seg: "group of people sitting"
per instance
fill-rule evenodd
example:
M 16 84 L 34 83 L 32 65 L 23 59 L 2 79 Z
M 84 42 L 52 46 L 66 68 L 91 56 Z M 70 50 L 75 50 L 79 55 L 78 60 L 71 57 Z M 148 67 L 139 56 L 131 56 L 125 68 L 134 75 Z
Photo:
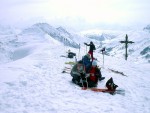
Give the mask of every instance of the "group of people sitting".
M 80 86 L 81 87 L 86 87 L 90 88 L 93 87 L 97 87 L 98 83 L 98 81 L 104 80 L 105 78 L 106 77 L 102 77 L 101 71 L 99 67 L 98 68 L 96 60 L 91 61 L 91 57 L 89 53 L 85 55 L 82 59 L 83 60 L 78 61 L 73 67 L 71 71 L 71 75 L 73 78 L 72 77 L 72 82 Z M 114 90 L 119 86 L 115 84 L 114 84 L 112 76 L 106 83 L 106 87 L 110 90 Z
M 100 70 L 100 69 L 97 65 L 97 64 L 96 60 L 91 61 L 91 56 L 89 53 L 83 57 L 82 60 L 78 61 L 73 67 L 71 71 L 71 75 L 73 78 L 72 77 L 72 82 L 82 87 L 96 87 L 98 83 L 98 80 L 102 80 L 106 78 L 104 76 L 103 78 Z

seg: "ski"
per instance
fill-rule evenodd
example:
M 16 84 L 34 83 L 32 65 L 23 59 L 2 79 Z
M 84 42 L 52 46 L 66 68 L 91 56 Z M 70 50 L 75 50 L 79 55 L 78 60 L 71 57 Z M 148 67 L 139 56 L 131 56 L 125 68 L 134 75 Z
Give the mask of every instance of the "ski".
M 107 69 L 114 73 L 119 74 L 120 74 L 127 77 L 128 76 L 123 73 L 124 72 L 117 71 L 109 68 Z
M 65 64 L 75 65 L 77 63 L 73 62 L 65 62 Z
M 118 89 L 114 90 L 111 90 L 98 88 L 89 88 L 83 87 L 80 89 L 84 90 L 88 90 L 96 92 L 100 92 L 112 94 L 113 95 L 118 94 L 125 95 L 125 90 L 120 89 L 116 90 Z
M 63 70 L 62 73 L 65 73 L 70 74 L 70 72 L 66 70 Z
M 62 70 L 62 73 L 70 73 L 71 72 L 71 68 L 67 67 L 63 67 L 65 68 Z
M 66 57 L 68 56 L 63 55 L 59 56 L 62 57 L 68 58 Z
M 69 67 L 64 67 L 64 69 L 70 69 L 71 70 L 73 68 Z

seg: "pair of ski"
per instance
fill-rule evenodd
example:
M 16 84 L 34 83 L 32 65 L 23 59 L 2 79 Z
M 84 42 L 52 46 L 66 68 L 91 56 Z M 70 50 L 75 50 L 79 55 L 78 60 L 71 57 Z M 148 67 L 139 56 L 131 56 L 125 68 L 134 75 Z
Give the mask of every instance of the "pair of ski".
M 122 72 L 112 69 L 108 68 L 108 70 L 114 73 L 119 74 L 123 76 L 127 76 L 126 77 L 128 76 L 126 75 Z
M 65 67 L 62 72 L 63 73 L 68 73 L 68 75 L 71 71 L 71 67 Z
M 111 90 L 98 88 L 91 88 L 83 87 L 80 89 L 84 90 L 88 90 L 96 92 L 99 92 L 108 93 L 112 95 L 118 94 L 125 95 L 125 90 L 121 89 Z

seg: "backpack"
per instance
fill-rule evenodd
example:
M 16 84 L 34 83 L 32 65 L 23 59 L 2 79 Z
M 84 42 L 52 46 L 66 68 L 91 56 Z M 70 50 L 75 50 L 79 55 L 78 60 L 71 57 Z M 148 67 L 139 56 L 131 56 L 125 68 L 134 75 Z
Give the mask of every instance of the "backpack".
M 69 52 L 68 54 L 68 58 L 74 58 L 72 57 L 76 56 L 76 54 L 72 52 Z
M 93 50 L 96 50 L 94 43 L 93 45 Z
M 119 86 L 115 84 L 114 84 L 112 76 L 106 83 L 106 87 L 110 90 L 117 90 L 115 89 Z
M 96 74 L 96 68 L 91 67 L 90 72 L 89 70 L 90 74 L 90 75 L 89 79 L 94 82 L 97 83 L 98 81 L 98 76 Z

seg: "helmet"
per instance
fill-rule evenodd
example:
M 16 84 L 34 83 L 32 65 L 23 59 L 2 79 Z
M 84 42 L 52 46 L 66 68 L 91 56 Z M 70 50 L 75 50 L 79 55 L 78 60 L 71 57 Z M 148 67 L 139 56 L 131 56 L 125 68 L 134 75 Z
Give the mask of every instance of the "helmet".
M 94 60 L 93 59 L 92 66 L 97 66 L 97 62 Z

